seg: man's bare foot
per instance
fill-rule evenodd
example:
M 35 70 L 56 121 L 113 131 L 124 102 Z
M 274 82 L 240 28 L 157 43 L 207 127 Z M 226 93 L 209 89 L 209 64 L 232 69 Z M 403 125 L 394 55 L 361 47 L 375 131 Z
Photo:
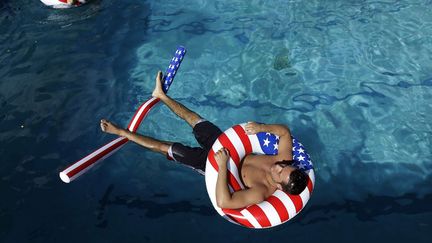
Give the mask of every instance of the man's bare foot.
M 101 130 L 104 132 L 111 134 L 120 135 L 120 133 L 122 129 L 118 127 L 109 121 L 104 119 L 102 119 L 100 123 Z
M 156 76 L 156 82 L 154 90 L 152 94 L 153 97 L 160 98 L 160 99 L 166 96 L 162 88 L 162 78 L 163 76 L 161 71 L 158 71 L 157 75 Z
M 78 0 L 67 0 L 67 3 L 71 5 L 75 4 L 77 1 Z

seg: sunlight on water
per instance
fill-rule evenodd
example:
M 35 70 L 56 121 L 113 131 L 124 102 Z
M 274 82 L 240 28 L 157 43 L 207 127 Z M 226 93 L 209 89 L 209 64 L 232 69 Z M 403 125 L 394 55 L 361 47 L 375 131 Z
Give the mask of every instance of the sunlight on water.
M 135 85 L 149 92 L 153 89 L 154 69 L 165 69 L 159 64 L 169 57 L 172 47 L 179 43 L 188 47 L 189 51 L 175 83 L 170 91 L 173 97 L 184 99 L 187 104 L 223 128 L 227 128 L 236 122 L 251 120 L 286 123 L 290 125 L 294 133 L 305 141 L 314 157 L 316 166 L 325 181 L 331 181 L 333 176 L 347 177 L 351 174 L 362 174 L 351 178 L 361 180 L 371 172 L 366 170 L 354 171 L 354 167 L 359 164 L 376 168 L 374 174 L 380 178 L 370 181 L 375 192 L 388 190 L 409 191 L 430 172 L 430 152 L 429 145 L 431 130 L 427 122 L 431 117 L 429 113 L 430 85 L 426 80 L 431 78 L 429 60 L 431 48 L 426 48 L 421 52 L 415 51 L 428 44 L 429 37 L 423 32 L 430 29 L 427 24 L 420 23 L 417 17 L 409 16 L 409 11 L 419 11 L 421 16 L 428 17 L 419 6 L 411 6 L 407 3 L 378 3 L 350 5 L 342 2 L 323 3 L 299 1 L 300 6 L 275 10 L 270 3 L 266 6 L 243 4 L 213 4 L 188 6 L 188 11 L 170 11 L 156 3 L 151 6 L 156 10 L 150 20 L 152 30 L 148 36 L 167 40 L 163 42 L 149 42 L 140 47 L 137 52 L 138 63 L 132 74 L 136 80 Z M 391 168 L 389 173 L 416 174 L 419 178 L 401 186 L 388 176 L 377 170 L 380 165 Z M 169 130 L 169 125 L 158 123 L 161 131 Z M 180 131 L 177 138 L 184 138 L 190 131 Z M 160 119 L 156 113 L 148 121 L 155 121 Z M 337 12 L 338 7 L 349 11 Z M 142 83 L 141 77 L 151 81 Z M 201 10 L 197 16 L 195 9 Z

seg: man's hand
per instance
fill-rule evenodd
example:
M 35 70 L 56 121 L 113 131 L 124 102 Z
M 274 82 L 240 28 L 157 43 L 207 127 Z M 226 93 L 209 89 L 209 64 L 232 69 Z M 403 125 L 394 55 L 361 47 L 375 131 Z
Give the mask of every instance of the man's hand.
M 255 122 L 248 122 L 245 127 L 246 132 L 248 135 L 252 135 L 262 131 L 262 125 Z
M 228 149 L 224 148 L 221 148 L 220 150 L 215 153 L 215 159 L 219 167 L 222 166 L 226 166 L 227 162 L 229 158 L 229 153 Z

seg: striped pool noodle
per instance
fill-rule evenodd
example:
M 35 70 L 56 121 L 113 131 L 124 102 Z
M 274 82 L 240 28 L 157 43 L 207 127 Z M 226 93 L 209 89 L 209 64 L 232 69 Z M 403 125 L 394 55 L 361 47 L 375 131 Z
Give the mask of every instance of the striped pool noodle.
M 113 140 L 81 159 L 71 165 L 58 174 L 63 182 L 68 183 L 74 180 L 87 171 L 96 164 L 106 158 L 118 150 L 130 140 L 124 137 L 118 137 L 117 139 Z M 180 45 L 177 49 L 163 78 L 163 91 L 166 93 L 169 89 L 186 52 L 185 48 Z M 128 126 L 128 130 L 132 132 L 136 132 L 141 123 L 153 107 L 159 102 L 158 98 L 152 97 L 142 104 L 135 113 Z

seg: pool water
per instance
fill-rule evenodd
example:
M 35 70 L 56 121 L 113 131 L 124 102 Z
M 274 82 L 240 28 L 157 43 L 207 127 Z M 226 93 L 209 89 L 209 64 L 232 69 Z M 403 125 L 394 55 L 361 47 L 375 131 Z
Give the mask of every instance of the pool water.
M 408 241 L 427 242 L 432 228 L 432 153 L 430 148 L 432 135 L 432 1 L 347 1 L 263 0 L 243 1 L 192 1 L 94 0 L 81 7 L 64 10 L 49 9 L 37 0 L 2 0 L 0 8 L 0 242 L 273 242 L 282 241 L 305 242 L 404 242 Z M 315 164 L 316 185 L 312 198 L 302 212 L 288 223 L 266 230 L 251 230 L 230 223 L 218 215 L 212 206 L 206 192 L 204 178 L 195 172 L 131 143 L 69 185 L 59 181 L 58 172 L 115 137 L 100 132 L 99 119 L 106 118 L 126 127 L 139 104 L 151 96 L 156 70 L 165 70 L 177 45 L 184 45 L 189 50 L 168 94 L 223 129 L 248 120 L 287 124 L 293 133 L 307 148 Z M 161 139 L 197 145 L 188 126 L 162 105 L 153 109 L 138 132 Z

